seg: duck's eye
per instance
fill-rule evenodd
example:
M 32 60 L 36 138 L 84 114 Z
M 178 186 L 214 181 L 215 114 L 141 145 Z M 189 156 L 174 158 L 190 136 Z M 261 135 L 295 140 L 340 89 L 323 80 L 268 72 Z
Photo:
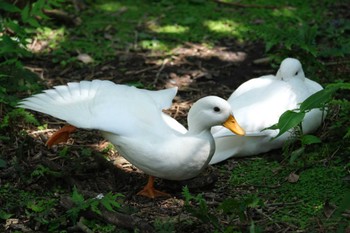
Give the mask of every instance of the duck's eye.
M 219 107 L 215 107 L 212 109 L 216 112 L 220 112 L 220 108 Z
M 295 76 L 297 76 L 299 72 L 298 70 L 295 74 Z

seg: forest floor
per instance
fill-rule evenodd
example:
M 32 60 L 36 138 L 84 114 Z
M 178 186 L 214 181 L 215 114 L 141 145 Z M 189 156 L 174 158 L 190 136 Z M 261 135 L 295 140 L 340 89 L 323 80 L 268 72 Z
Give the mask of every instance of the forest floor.
M 236 231 L 246 231 L 254 226 L 265 232 L 303 232 L 303 226 L 320 232 L 337 229 L 338 220 L 332 224 L 324 222 L 334 214 L 336 208 L 333 203 L 321 203 L 324 213 L 313 216 L 303 216 L 304 220 L 293 220 L 294 205 L 300 208 L 311 203 L 296 196 L 286 200 L 281 200 L 277 197 L 284 187 L 298 181 L 289 180 L 291 175 L 305 172 L 311 167 L 290 167 L 284 160 L 282 150 L 275 150 L 253 158 L 230 159 L 218 165 L 210 166 L 205 173 L 190 181 L 174 182 L 156 179 L 156 187 L 169 193 L 171 197 L 152 200 L 135 195 L 147 182 L 147 176 L 125 160 L 96 132 L 81 130 L 71 136 L 68 144 L 62 144 L 49 149 L 44 145 L 48 137 L 65 123 L 41 114 L 33 113 L 42 124 L 48 124 L 44 130 L 20 124 L 13 130 L 19 132 L 26 128 L 27 135 L 18 133 L 13 144 L 2 144 L 2 150 L 12 165 L 0 171 L 0 180 L 2 184 L 11 184 L 2 195 L 12 195 L 11 200 L 2 199 L 9 204 L 17 198 L 20 204 L 13 222 L 7 221 L 2 227 L 11 233 L 17 230 L 27 232 L 45 229 L 48 219 L 56 219 L 73 206 L 68 200 L 74 187 L 88 199 L 110 192 L 123 194 L 122 216 L 106 211 L 100 221 L 128 229 L 138 229 L 142 232 L 153 231 L 155 225 L 156 231 L 177 232 L 208 232 L 230 228 Z M 263 57 L 260 43 L 236 48 L 234 42 L 224 41 L 210 49 L 197 44 L 188 44 L 175 50 L 172 56 L 168 56 L 146 53 L 119 53 L 115 60 L 93 67 L 78 68 L 70 67 L 64 70 L 43 60 L 28 61 L 26 66 L 43 78 L 47 88 L 73 81 L 99 79 L 110 80 L 116 83 L 131 84 L 150 89 L 160 89 L 178 85 L 179 90 L 169 114 L 185 125 L 187 113 L 192 103 L 203 96 L 216 95 L 227 98 L 238 85 L 251 78 L 277 72 L 267 63 L 259 64 L 258 59 Z M 200 204 L 202 197 L 207 208 L 186 207 L 183 190 L 186 184 L 194 198 L 199 192 L 202 196 L 193 205 Z M 224 200 L 239 200 L 242 206 L 229 213 L 217 210 Z M 58 229 L 72 231 L 78 228 L 67 218 L 63 218 Z M 232 171 L 238 168 L 236 176 L 242 179 L 247 175 L 247 180 L 235 185 Z M 278 215 L 279 209 L 288 209 L 291 213 L 283 218 Z M 89 210 L 80 214 L 88 219 L 97 218 Z M 322 161 L 324 169 L 328 169 L 327 161 L 332 155 Z M 27 208 L 31 209 L 32 214 L 24 213 Z M 334 174 L 340 180 L 343 174 Z M 42 200 L 47 200 L 49 204 L 42 204 Z M 253 175 L 253 184 L 248 180 Z M 43 209 L 36 210 L 34 206 L 39 206 Z M 35 195 L 33 202 L 27 201 Z M 47 208 L 51 211 L 43 215 Z M 323 178 L 314 175 L 315 179 Z M 328 185 L 317 190 L 317 193 Z M 331 168 L 330 173 L 336 171 Z M 216 215 L 215 220 L 211 215 Z

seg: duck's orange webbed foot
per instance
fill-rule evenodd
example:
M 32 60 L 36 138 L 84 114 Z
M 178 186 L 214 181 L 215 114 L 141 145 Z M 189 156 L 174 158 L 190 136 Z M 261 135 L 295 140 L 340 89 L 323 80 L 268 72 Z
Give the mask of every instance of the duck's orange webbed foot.
M 154 187 L 154 178 L 153 176 L 149 176 L 149 178 L 148 182 L 144 188 L 136 194 L 139 195 L 154 199 L 154 198 L 159 197 L 170 197 L 170 194 L 156 190 Z
M 69 138 L 70 133 L 71 133 L 75 132 L 77 128 L 71 125 L 66 125 L 52 135 L 46 143 L 46 145 L 50 148 L 54 145 L 55 145 L 62 142 L 67 142 L 67 141 Z

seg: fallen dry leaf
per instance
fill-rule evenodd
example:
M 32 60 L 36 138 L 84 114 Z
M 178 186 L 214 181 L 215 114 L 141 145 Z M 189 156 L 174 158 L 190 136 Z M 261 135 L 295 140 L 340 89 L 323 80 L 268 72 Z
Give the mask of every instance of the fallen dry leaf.
M 92 63 L 94 60 L 90 55 L 86 54 L 80 54 L 77 56 L 77 60 L 78 60 L 84 63 L 85 64 Z
M 293 172 L 291 172 L 288 177 L 287 180 L 289 181 L 287 182 L 294 183 L 298 182 L 299 178 L 299 175 L 298 175 Z

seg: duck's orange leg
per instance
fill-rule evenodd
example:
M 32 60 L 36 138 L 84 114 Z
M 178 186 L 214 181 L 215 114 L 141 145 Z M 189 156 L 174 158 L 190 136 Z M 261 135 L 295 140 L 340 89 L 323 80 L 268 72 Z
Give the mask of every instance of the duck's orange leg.
M 49 148 L 56 144 L 57 144 L 61 142 L 67 142 L 67 141 L 69 138 L 70 133 L 73 133 L 77 128 L 71 125 L 66 125 L 52 135 L 46 143 L 46 144 Z
M 171 196 L 167 193 L 159 191 L 154 188 L 154 178 L 153 176 L 149 176 L 148 182 L 144 188 L 136 194 L 139 195 L 141 195 L 150 198 L 154 198 L 164 196 L 170 197 L 168 196 Z

